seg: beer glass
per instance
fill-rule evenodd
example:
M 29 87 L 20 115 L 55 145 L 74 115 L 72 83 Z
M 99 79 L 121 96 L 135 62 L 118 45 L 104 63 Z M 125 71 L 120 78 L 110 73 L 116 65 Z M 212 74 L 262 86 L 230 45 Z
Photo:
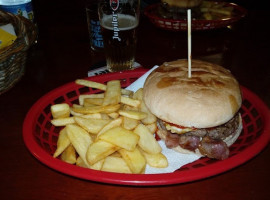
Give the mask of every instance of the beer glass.
M 112 72 L 132 69 L 134 63 L 137 39 L 136 29 L 139 23 L 140 5 L 140 0 L 101 0 L 98 9 L 101 28 L 101 32 L 103 37 L 105 56 L 108 70 Z
M 86 6 L 86 12 L 88 28 L 90 37 L 90 41 L 91 49 L 97 51 L 103 51 L 103 37 L 102 39 L 100 24 L 98 16 L 98 1 L 96 0 L 92 0 L 88 2 Z

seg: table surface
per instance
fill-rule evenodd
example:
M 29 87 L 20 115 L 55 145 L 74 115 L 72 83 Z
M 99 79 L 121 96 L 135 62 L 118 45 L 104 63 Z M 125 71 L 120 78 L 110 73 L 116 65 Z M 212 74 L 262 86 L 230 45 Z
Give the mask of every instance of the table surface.
M 0 199 L 150 199 L 171 199 L 176 200 L 185 199 L 266 199 L 270 194 L 269 186 L 270 174 L 270 149 L 269 145 L 258 155 L 242 165 L 224 173 L 198 181 L 167 186 L 160 186 L 144 187 L 112 185 L 83 180 L 60 173 L 46 166 L 33 157 L 24 144 L 22 137 L 22 127 L 25 116 L 33 104 L 42 96 L 51 90 L 73 80 L 86 77 L 89 70 L 97 63 L 103 59 L 102 55 L 97 55 L 90 51 L 88 33 L 84 9 L 84 4 L 80 1 L 73 1 L 74 5 L 61 1 L 54 1 L 54 7 L 46 1 L 34 1 L 35 14 L 39 31 L 38 43 L 30 49 L 27 61 L 25 74 L 18 84 L 10 90 L 0 96 L 0 142 L 2 163 L 0 167 L 1 176 L 0 189 Z M 240 83 L 254 92 L 270 107 L 270 67 L 268 62 L 270 50 L 269 36 L 270 30 L 268 25 L 269 13 L 263 6 L 252 6 L 252 1 L 248 1 L 242 6 L 247 6 L 249 12 L 245 19 L 240 21 L 229 28 L 192 33 L 192 54 L 193 58 L 205 60 L 219 64 L 231 70 Z M 136 61 L 146 68 L 168 61 L 187 57 L 187 34 L 183 32 L 173 32 L 157 29 L 142 15 L 139 27 Z

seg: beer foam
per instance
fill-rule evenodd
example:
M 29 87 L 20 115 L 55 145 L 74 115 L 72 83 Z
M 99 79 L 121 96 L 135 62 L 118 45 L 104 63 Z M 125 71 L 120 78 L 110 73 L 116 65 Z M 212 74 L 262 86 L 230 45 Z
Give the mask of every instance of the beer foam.
M 133 16 L 124 14 L 117 14 L 118 25 L 118 29 L 121 31 L 133 29 L 137 27 L 139 22 L 137 18 Z M 104 16 L 101 21 L 101 23 L 100 25 L 104 28 L 109 30 L 113 30 L 114 27 L 112 21 L 113 23 L 113 15 L 104 15 Z

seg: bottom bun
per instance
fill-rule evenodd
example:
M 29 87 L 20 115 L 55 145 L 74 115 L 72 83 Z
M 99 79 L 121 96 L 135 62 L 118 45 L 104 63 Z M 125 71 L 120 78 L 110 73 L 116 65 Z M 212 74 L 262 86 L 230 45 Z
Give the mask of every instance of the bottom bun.
M 243 128 L 241 115 L 239 113 L 239 125 L 237 129 L 234 134 L 233 134 L 229 136 L 223 140 L 227 145 L 229 147 L 235 142 L 241 133 Z M 195 154 L 200 156 L 202 157 L 206 156 L 200 153 L 199 149 L 196 149 L 195 152 L 185 149 L 179 146 L 172 148 L 174 150 L 180 153 L 187 154 Z M 160 138 L 161 139 L 165 141 L 167 135 L 163 134 L 163 131 L 157 131 L 157 133 Z

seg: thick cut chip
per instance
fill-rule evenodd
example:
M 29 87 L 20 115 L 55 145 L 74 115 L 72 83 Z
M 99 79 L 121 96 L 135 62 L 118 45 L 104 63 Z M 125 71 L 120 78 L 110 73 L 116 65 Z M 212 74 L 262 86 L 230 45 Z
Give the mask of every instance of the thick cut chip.
M 105 84 L 100 83 L 86 80 L 82 79 L 77 79 L 75 82 L 76 84 L 81 85 L 87 86 L 87 87 L 99 89 L 105 91 L 107 87 Z M 128 96 L 132 94 L 133 94 L 133 92 L 129 90 L 125 89 L 121 89 L 121 94 Z
M 104 171 L 120 173 L 132 173 L 124 159 L 120 157 L 111 156 L 107 156 L 109 157 L 106 157 L 103 165 L 101 170 Z
M 123 117 L 123 122 L 122 126 L 126 129 L 129 130 L 133 130 L 140 122 L 138 120 L 127 117 Z
M 73 107 L 78 108 L 82 108 L 83 106 L 84 105 L 74 104 L 73 104 L 71 108 Z
M 91 114 L 84 114 L 86 115 L 82 114 L 81 116 L 82 118 L 91 119 L 102 119 L 102 114 L 100 113 L 95 113 Z
M 88 167 L 90 167 L 89 166 L 86 159 L 86 154 L 89 147 L 92 142 L 93 142 L 92 139 L 87 131 L 77 125 L 70 124 L 72 125 L 66 125 L 67 130 L 67 134 L 71 143 L 74 147 L 76 150 L 76 151 L 83 160 Z
M 142 101 L 143 99 L 143 88 L 141 88 L 137 90 L 133 95 L 133 99 L 136 99 Z
M 74 118 L 72 117 L 66 117 L 68 118 L 64 118 L 52 119 L 51 122 L 54 126 L 64 126 L 70 124 L 74 124 L 75 122 Z
M 139 108 L 134 107 L 127 105 L 123 105 L 123 103 L 120 110 L 131 111 L 139 111 Z
M 97 170 L 101 170 L 104 163 L 104 159 L 100 160 L 92 165 L 91 164 L 89 168 L 92 169 Z
M 125 89 L 121 89 L 121 94 L 126 96 L 130 96 L 133 95 L 133 91 Z
M 113 119 L 115 119 L 119 117 L 119 113 L 117 112 L 112 112 L 114 113 L 110 113 L 107 115 Z
M 107 115 L 111 113 L 105 114 L 107 113 L 101 113 L 101 119 L 110 119 L 109 115 Z
M 129 97 L 121 96 L 121 103 L 127 105 L 134 107 L 139 107 L 141 102 L 140 100 L 133 99 Z
M 101 160 L 105 158 L 109 155 L 113 153 L 119 149 L 120 148 L 108 142 L 102 140 L 98 140 L 90 145 L 87 151 L 87 153 L 86 157 L 89 164 L 92 165 Z
M 100 106 L 82 107 L 78 107 L 73 105 L 72 108 L 74 112 L 85 114 L 102 113 L 110 113 L 118 111 L 120 107 L 120 104 L 116 104 L 114 105 Z
M 91 81 L 82 79 L 77 79 L 75 82 L 76 84 L 81 85 L 92 88 L 103 90 L 105 91 L 106 89 L 106 85 L 101 83 Z
M 101 129 L 97 136 L 97 138 L 102 134 L 110 129 L 112 129 L 112 128 L 120 126 L 123 120 L 121 119 L 123 118 L 119 118 L 115 119 L 110 122 Z
M 166 157 L 167 156 L 165 156 L 161 153 L 155 154 L 151 154 L 147 153 L 141 149 L 140 150 L 141 152 L 145 158 L 148 165 L 152 167 L 159 168 L 164 168 L 168 167 L 168 161 Z
M 78 157 L 76 161 L 76 165 L 81 167 L 88 168 L 96 170 L 101 170 L 104 162 L 104 159 L 101 160 L 92 165 L 91 165 L 88 167 L 81 158 L 82 157 Z
M 141 137 L 140 138 L 138 142 L 138 145 L 146 152 L 152 154 L 156 154 L 161 152 L 162 150 L 162 149 L 156 140 L 154 136 L 145 125 L 141 124 L 140 124 L 134 129 L 134 133 L 139 134 L 137 135 Z
M 71 143 L 67 135 L 66 127 L 64 128 L 60 131 L 59 136 L 57 142 L 57 148 L 53 156 L 54 157 L 56 158 L 57 157 L 68 147 Z
M 71 109 L 70 110 L 70 114 L 73 116 L 83 116 L 83 114 L 75 112 Z
M 103 103 L 103 105 L 110 105 L 119 104 L 121 99 L 121 88 L 120 81 L 118 80 L 112 80 L 114 81 L 110 81 L 107 83 L 107 87 L 106 89 L 104 98 Z
M 99 93 L 97 94 L 83 94 L 79 96 L 79 103 L 80 105 L 84 105 L 84 99 L 88 98 L 86 99 L 95 98 L 104 98 L 104 93 Z
M 139 148 L 135 148 L 133 151 L 129 151 L 125 149 L 120 149 L 119 152 L 129 167 L 132 172 L 133 173 L 138 174 L 143 173 L 146 166 L 146 161 L 144 157 L 138 149 Z
M 63 152 L 61 155 L 61 160 L 63 160 L 63 161 L 71 164 L 75 164 L 76 162 L 76 152 L 73 146 L 70 144 Z
M 156 133 L 157 129 L 157 123 L 154 123 L 150 124 L 145 124 L 145 125 L 149 130 L 152 134 Z
M 147 114 L 143 112 L 131 110 L 119 110 L 119 114 L 123 116 L 138 120 L 141 120 L 145 118 L 146 116 L 147 118 Z
M 81 167 L 88 168 L 88 167 L 85 163 L 80 156 L 79 156 L 76 161 L 76 165 Z
M 84 101 L 83 105 L 85 106 L 90 105 L 103 105 L 103 100 L 105 99 L 101 98 L 88 98 L 84 99 Z
M 113 153 L 109 156 L 120 157 L 121 157 L 121 154 L 117 151 Z
M 139 136 L 131 131 L 127 130 L 122 127 L 115 127 L 111 129 L 110 129 L 99 136 L 99 138 L 115 145 L 130 151 L 134 150 L 139 140 Z
M 92 118 L 87 119 L 80 117 L 76 116 L 78 117 L 74 117 L 76 123 L 89 132 L 93 134 L 97 134 L 103 127 L 111 121 L 112 120 L 98 119 L 90 119 Z
M 156 123 L 157 119 L 155 115 L 152 114 L 146 106 L 144 102 L 142 101 L 140 105 L 140 111 L 146 113 L 147 113 L 147 118 L 146 116 L 143 120 L 142 118 L 142 121 L 144 124 L 149 124 Z
M 66 103 L 62 103 L 60 104 L 56 104 L 51 106 L 51 112 L 54 120 L 55 119 L 62 118 L 66 118 L 70 116 L 70 106 Z

